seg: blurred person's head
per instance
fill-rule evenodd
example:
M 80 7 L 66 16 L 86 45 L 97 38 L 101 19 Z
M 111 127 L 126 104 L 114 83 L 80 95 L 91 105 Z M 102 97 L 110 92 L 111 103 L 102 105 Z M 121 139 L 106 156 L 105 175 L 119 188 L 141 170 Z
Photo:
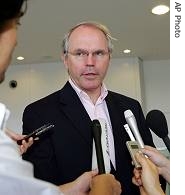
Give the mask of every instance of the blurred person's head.
M 17 25 L 19 25 L 19 20 L 21 16 L 23 16 L 26 9 L 27 4 L 27 0 L 1 0 L 0 7 L 0 83 L 4 80 L 5 76 L 5 73 L 10 62 L 12 54 L 17 43 Z M 25 3 L 25 6 L 23 6 L 23 3 Z

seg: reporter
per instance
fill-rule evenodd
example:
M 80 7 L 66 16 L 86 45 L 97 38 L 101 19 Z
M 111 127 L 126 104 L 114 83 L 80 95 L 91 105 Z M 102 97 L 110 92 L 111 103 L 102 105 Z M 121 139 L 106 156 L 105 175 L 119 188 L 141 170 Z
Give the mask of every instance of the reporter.
M 17 43 L 17 28 L 19 24 L 20 17 L 24 15 L 24 13 L 26 10 L 27 0 L 8 0 L 6 1 L 1 1 L 0 8 L 0 82 L 1 84 L 4 80 L 6 71 L 10 62 L 12 54 Z M 33 142 L 32 138 L 27 142 L 23 141 L 21 146 L 20 147 L 20 152 L 21 154 L 25 152 L 26 152 L 27 148 L 31 146 Z M 22 139 L 24 136 L 16 134 L 12 131 L 8 130 L 6 132 L 13 140 L 17 141 L 18 139 Z M 25 4 L 25 8 L 26 9 L 22 10 L 22 6 L 24 2 Z
M 25 4 L 25 9 L 28 1 L 24 0 L 6 0 L 8 1 L 2 0 L 0 6 L 0 83 L 3 82 L 3 81 L 5 77 L 5 73 L 8 67 L 11 60 L 12 54 L 17 43 L 17 28 L 19 24 L 20 17 L 24 15 L 24 12 L 27 10 L 22 10 L 22 6 L 24 2 Z

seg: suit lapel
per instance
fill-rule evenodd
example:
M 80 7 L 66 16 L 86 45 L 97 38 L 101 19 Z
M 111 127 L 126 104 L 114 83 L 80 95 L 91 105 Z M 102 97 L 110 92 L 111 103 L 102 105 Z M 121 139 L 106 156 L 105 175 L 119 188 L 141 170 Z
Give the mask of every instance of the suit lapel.
M 126 151 L 125 153 L 126 147 L 125 143 L 129 140 L 129 138 L 124 128 L 124 124 L 126 124 L 126 121 L 123 113 L 125 108 L 124 108 L 122 104 L 120 104 L 120 101 L 116 99 L 116 95 L 115 97 L 110 91 L 107 97 L 106 96 L 106 101 L 109 112 L 110 117 L 113 131 L 114 141 L 115 149 L 116 165 L 116 169 L 118 174 L 122 174 L 120 171 L 122 170 L 124 159 L 125 158 L 124 154 L 128 152 Z
M 120 138 L 120 136 L 123 141 L 124 137 L 124 132 L 125 132 L 124 128 L 124 124 L 126 123 L 123 112 L 124 111 L 124 107 L 123 110 L 120 105 L 120 102 L 117 101 L 109 91 L 108 97 L 107 95 L 106 100 L 106 101 L 109 112 L 111 122 L 113 131 L 113 135 Z
M 80 100 L 78 96 L 69 83 L 68 81 L 62 90 L 61 89 L 60 100 L 60 107 L 61 111 L 65 114 L 74 126 L 75 128 L 78 132 L 88 144 L 92 144 L 91 124 L 91 120 L 85 109 Z

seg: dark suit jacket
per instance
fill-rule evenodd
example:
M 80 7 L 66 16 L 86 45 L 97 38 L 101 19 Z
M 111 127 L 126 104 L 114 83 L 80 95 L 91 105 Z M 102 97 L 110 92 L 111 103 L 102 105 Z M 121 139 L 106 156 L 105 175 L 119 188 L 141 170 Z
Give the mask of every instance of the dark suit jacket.
M 51 122 L 56 126 L 52 130 L 41 137 L 39 141 L 35 142 L 23 157 L 26 160 L 31 161 L 34 165 L 34 173 L 35 177 L 51 182 L 57 185 L 66 183 L 73 180 L 86 171 L 91 170 L 92 156 L 92 143 L 91 120 L 76 93 L 68 82 L 67 82 L 65 86 L 60 90 L 46 97 L 31 104 L 26 107 L 23 116 L 23 134 L 27 134 L 46 123 Z M 124 111 L 130 109 L 135 116 L 140 132 L 145 144 L 154 146 L 150 131 L 146 128 L 144 116 L 140 104 L 135 100 L 125 96 L 109 91 L 106 100 L 112 125 L 115 146 L 116 164 L 116 177 L 121 183 L 123 187 L 123 194 L 128 195 L 132 195 L 139 194 L 137 187 L 133 185 L 131 179 L 133 175 L 133 167 L 131 164 L 131 160 L 130 155 L 126 147 L 126 141 L 130 140 L 124 128 L 126 121 L 124 117 Z

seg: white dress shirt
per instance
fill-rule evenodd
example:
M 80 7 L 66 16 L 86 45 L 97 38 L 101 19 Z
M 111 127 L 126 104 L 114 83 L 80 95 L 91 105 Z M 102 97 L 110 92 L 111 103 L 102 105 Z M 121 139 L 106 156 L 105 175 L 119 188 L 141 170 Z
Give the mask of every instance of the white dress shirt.
M 106 131 L 105 134 L 108 138 L 108 143 L 106 143 L 107 147 L 107 151 L 110 159 L 115 169 L 116 169 L 115 155 L 114 140 L 112 131 L 112 127 L 111 123 L 107 106 L 105 99 L 108 93 L 108 91 L 105 86 L 106 85 L 102 84 L 101 93 L 95 104 L 93 104 L 93 103 L 89 96 L 84 91 L 79 88 L 71 78 L 69 78 L 69 82 L 73 88 L 76 92 L 78 96 L 86 110 L 91 120 L 97 119 L 101 119 L 105 120 L 106 125 L 107 129 L 107 133 Z M 110 161 L 106 163 L 109 163 L 110 165 Z M 111 166 L 109 165 L 108 165 L 109 167 Z M 93 161 L 92 164 L 94 163 Z M 108 172 L 110 171 L 105 171 Z

